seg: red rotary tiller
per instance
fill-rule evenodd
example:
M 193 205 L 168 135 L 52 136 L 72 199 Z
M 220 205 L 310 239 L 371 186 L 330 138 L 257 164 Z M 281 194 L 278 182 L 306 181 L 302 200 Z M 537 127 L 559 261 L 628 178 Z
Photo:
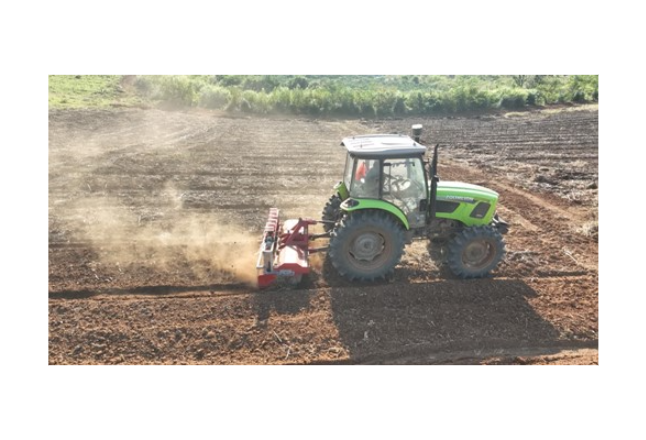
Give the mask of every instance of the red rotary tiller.
M 269 212 L 269 216 L 265 226 L 256 267 L 258 271 L 258 288 L 266 288 L 280 280 L 294 285 L 300 282 L 302 276 L 309 273 L 309 254 L 326 250 L 328 248 L 309 248 L 309 242 L 319 237 L 329 237 L 329 233 L 311 234 L 307 231 L 309 227 L 322 221 L 307 218 L 291 219 L 287 220 L 281 225 L 279 218 L 279 209 L 271 208 Z

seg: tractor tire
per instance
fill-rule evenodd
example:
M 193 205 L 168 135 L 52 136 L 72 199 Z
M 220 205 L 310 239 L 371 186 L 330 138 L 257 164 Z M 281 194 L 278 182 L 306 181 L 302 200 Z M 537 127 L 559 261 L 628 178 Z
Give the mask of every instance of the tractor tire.
M 323 223 L 323 227 L 325 232 L 329 232 L 333 230 L 336 223 L 343 217 L 343 212 L 340 208 L 342 201 L 338 194 L 333 194 L 330 198 L 326 204 L 322 212 L 322 220 L 336 222 L 334 223 Z
M 371 281 L 380 278 L 385 278 L 393 273 L 395 267 L 400 261 L 405 245 L 405 235 L 403 226 L 392 216 L 382 211 L 361 211 L 344 218 L 336 229 L 332 230 L 328 255 L 332 264 L 340 275 L 350 280 Z
M 505 244 L 501 235 L 496 228 L 489 226 L 478 226 L 465 229 L 456 235 L 448 244 L 447 263 L 452 273 L 458 277 L 463 278 L 478 278 L 486 276 L 497 266 L 504 256 L 505 252 Z

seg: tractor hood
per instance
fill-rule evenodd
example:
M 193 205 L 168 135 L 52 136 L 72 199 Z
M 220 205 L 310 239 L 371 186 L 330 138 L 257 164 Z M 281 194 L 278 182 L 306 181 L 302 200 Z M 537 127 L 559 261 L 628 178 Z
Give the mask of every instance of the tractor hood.
M 496 203 L 499 196 L 497 192 L 481 186 L 461 182 L 439 181 L 437 188 L 437 200 L 450 201 L 461 201 L 471 203 L 478 201 L 486 201 L 492 204 Z

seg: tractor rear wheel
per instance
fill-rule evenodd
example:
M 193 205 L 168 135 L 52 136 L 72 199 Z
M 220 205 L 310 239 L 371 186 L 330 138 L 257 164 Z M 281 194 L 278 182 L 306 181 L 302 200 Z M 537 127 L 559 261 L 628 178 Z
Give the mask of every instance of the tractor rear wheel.
M 403 226 L 389 214 L 381 211 L 363 211 L 352 214 L 341 221 L 339 225 L 331 234 L 329 249 L 329 256 L 333 265 L 342 276 L 350 280 L 370 281 L 390 275 L 400 260 L 405 246 L 405 236 Z
M 322 212 L 322 220 L 336 222 L 334 223 L 323 223 L 323 227 L 325 232 L 329 232 L 334 229 L 335 223 L 341 219 L 343 212 L 340 208 L 342 201 L 338 194 L 333 194 L 330 198 L 326 204 Z
M 494 269 L 503 258 L 505 251 L 505 245 L 502 236 L 495 227 L 488 226 L 478 226 L 465 229 L 459 233 L 448 243 L 447 262 L 450 269 L 453 274 L 461 278 L 477 278 L 485 276 Z

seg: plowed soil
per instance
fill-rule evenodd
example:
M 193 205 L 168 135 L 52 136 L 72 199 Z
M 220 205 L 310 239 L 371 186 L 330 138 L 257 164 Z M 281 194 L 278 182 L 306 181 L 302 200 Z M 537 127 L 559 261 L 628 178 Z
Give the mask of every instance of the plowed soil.
M 598 114 L 588 111 L 503 117 L 414 120 L 360 121 L 233 117 L 210 112 L 168 112 L 156 110 L 80 111 L 49 111 L 49 364 L 362 364 L 596 364 L 598 360 Z M 344 135 L 408 131 L 413 122 L 425 125 L 424 143 L 441 143 L 439 177 L 484 185 L 500 192 L 500 215 L 510 223 L 505 260 L 488 279 L 461 281 L 431 263 L 424 242 L 410 244 L 392 279 L 374 283 L 350 283 L 338 277 L 324 256 L 313 260 L 313 273 L 297 287 L 282 286 L 260 293 L 252 286 L 257 248 L 269 207 L 281 208 L 281 217 L 318 217 L 342 172 L 345 156 L 339 142 Z

